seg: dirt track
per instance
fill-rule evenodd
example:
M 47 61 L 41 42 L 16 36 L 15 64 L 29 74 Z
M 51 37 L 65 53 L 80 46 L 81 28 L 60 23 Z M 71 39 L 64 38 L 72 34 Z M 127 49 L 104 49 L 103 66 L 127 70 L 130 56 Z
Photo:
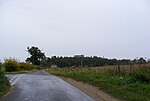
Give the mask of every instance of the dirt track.
M 79 89 L 86 93 L 88 95 L 95 99 L 97 101 L 123 101 L 118 99 L 117 99 L 108 94 L 101 90 L 100 90 L 96 87 L 90 86 L 92 85 L 84 84 L 86 83 L 76 81 L 70 78 L 62 77 L 60 77 L 60 78 L 74 86 Z

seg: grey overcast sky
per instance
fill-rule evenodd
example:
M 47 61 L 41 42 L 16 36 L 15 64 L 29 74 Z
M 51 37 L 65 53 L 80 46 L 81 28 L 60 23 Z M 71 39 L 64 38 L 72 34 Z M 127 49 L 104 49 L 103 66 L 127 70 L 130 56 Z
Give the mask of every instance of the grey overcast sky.
M 3 60 L 5 58 L 14 57 L 23 61 L 24 61 L 29 54 L 25 51 L 28 46 L 37 46 L 45 52 L 47 56 L 54 56 L 52 55 L 61 56 L 72 56 L 76 54 L 83 54 L 89 56 L 93 55 L 102 56 L 110 58 L 128 58 L 145 57 L 150 58 L 150 0 L 0 0 L 0 60 Z

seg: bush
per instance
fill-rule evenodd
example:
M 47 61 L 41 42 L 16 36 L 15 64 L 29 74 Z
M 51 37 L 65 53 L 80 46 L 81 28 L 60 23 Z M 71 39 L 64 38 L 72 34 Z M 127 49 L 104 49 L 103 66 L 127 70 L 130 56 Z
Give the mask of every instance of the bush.
M 4 71 L 5 71 L 3 66 L 1 64 L 0 67 L 0 77 L 4 75 Z
M 2 70 L 2 66 L 0 64 L 0 78 L 4 73 Z
M 0 78 L 0 98 L 7 92 L 10 87 L 10 84 L 7 78 L 7 76 L 6 78 L 3 74 Z
M 20 69 L 23 70 L 32 70 L 38 68 L 36 67 L 38 66 L 27 63 L 22 63 L 24 62 L 20 63 Z
M 7 77 L 4 76 L 4 66 L 3 68 L 2 64 L 0 64 L 0 99 L 2 95 L 3 96 L 7 91 L 10 87 L 10 84 L 7 78 Z
M 9 58 L 11 59 L 6 59 L 3 65 L 5 69 L 6 72 L 12 72 L 24 70 L 30 71 L 31 70 L 40 68 L 40 67 L 32 64 L 21 62 L 22 63 L 19 62 L 15 59 Z
M 17 63 L 19 62 L 15 59 L 9 58 L 11 59 L 5 59 L 4 66 L 6 71 L 8 72 L 19 71 L 20 69 L 20 63 Z
M 133 79 L 135 82 L 148 83 L 150 82 L 150 75 L 144 72 L 138 72 L 134 75 Z

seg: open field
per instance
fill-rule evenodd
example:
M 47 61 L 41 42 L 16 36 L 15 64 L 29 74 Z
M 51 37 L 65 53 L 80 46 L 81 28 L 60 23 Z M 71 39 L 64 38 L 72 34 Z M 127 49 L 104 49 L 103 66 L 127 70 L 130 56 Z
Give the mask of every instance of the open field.
M 92 67 L 94 68 L 102 70 L 118 70 L 119 68 L 117 67 L 120 67 L 120 70 L 123 71 L 133 72 L 134 70 L 138 70 L 142 68 L 150 68 L 150 64 L 133 64 L 129 65 L 121 65 L 117 66 L 119 65 L 113 66 L 104 66 L 96 67 Z
M 142 64 L 144 65 L 139 65 L 121 66 L 107 66 L 103 67 L 87 68 L 53 68 L 46 70 L 50 73 L 55 75 L 69 77 L 79 81 L 82 81 L 94 86 L 99 87 L 99 89 L 103 90 L 108 93 L 117 98 L 129 101 L 150 101 L 150 65 L 148 64 Z

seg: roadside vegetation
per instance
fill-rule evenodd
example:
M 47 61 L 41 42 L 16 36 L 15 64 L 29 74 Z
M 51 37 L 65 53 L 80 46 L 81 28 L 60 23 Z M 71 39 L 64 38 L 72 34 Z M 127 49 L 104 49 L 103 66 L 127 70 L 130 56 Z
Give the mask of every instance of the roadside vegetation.
M 10 86 L 10 84 L 8 78 L 4 75 L 7 74 L 16 74 L 29 73 L 37 70 L 38 69 L 43 69 L 41 68 L 43 67 L 39 66 L 42 61 L 41 62 L 42 58 L 46 57 L 45 56 L 44 53 L 40 52 L 42 51 L 40 50 L 36 47 L 29 48 L 28 46 L 28 52 L 31 56 L 32 57 L 28 57 L 26 61 L 27 62 L 21 62 L 14 58 L 5 59 L 3 63 L 0 62 L 0 98 L 9 90 Z
M 41 69 L 41 67 L 36 65 L 30 64 L 31 63 L 19 62 L 17 59 L 11 58 L 7 59 L 5 59 L 3 63 L 0 63 L 0 98 L 9 90 L 10 86 L 10 84 L 8 78 L 4 75 L 7 74 L 17 74 L 28 73 L 38 70 L 36 69 Z
M 45 68 L 46 67 L 61 67 L 59 68 L 55 68 L 47 69 L 48 72 L 55 75 L 68 77 L 91 84 L 92 85 L 98 87 L 103 90 L 109 93 L 118 98 L 127 100 L 128 101 L 150 101 L 150 64 L 149 66 L 150 60 L 148 61 L 141 57 L 142 58 L 137 58 L 133 60 L 127 59 L 118 60 L 116 59 L 111 59 L 94 56 L 88 57 L 84 57 L 84 55 L 76 55 L 73 57 L 66 57 L 58 56 L 46 57 L 44 52 L 37 47 L 33 46 L 31 47 L 27 47 L 27 52 L 29 53 L 29 57 L 27 57 L 26 62 L 21 62 L 13 58 L 7 59 L 5 59 L 3 63 L 0 63 L 0 96 L 4 94 L 10 86 L 8 81 L 4 74 L 14 74 L 27 73 L 35 71 L 37 69 L 42 69 L 41 67 Z
M 0 63 L 0 99 L 2 96 L 3 95 L 9 90 L 10 86 L 8 79 L 4 76 L 4 68 Z
M 113 66 L 92 68 L 55 68 L 47 69 L 48 72 L 55 75 L 60 76 L 62 76 L 72 78 L 79 81 L 83 81 L 84 82 L 92 85 L 98 87 L 108 93 L 115 97 L 125 100 L 130 101 L 150 101 L 150 65 L 146 64 L 142 65 L 138 65 L 122 66 Z
M 20 62 L 18 60 L 11 58 L 9 59 L 5 59 L 4 63 L 1 65 L 3 65 L 3 69 L 5 72 L 5 74 L 13 74 L 22 73 L 26 73 L 31 72 L 39 68 L 39 66 L 33 65 L 28 63 Z

